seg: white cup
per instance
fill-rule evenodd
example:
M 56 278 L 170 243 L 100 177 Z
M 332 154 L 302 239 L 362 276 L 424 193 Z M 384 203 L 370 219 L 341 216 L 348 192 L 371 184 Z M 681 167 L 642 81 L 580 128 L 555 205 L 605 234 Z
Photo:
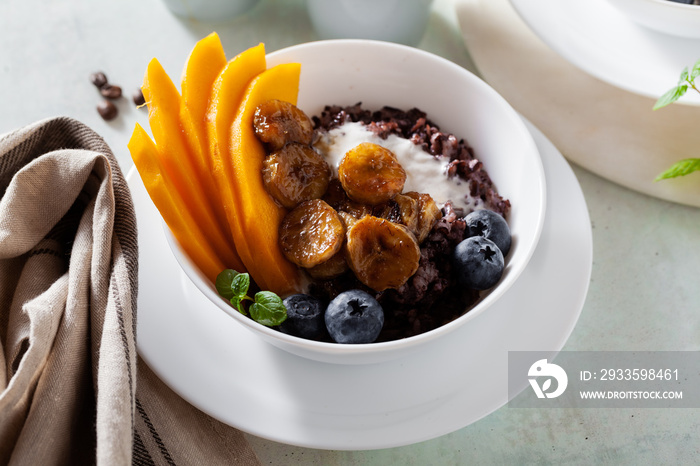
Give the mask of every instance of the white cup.
M 318 36 L 323 39 L 357 38 L 389 41 L 414 46 L 418 44 L 423 37 L 430 15 L 432 0 L 307 0 L 307 5 L 311 21 Z
M 243 13 L 256 4 L 260 0 L 163 0 L 167 7 L 175 14 L 183 18 L 209 22 L 221 22 L 229 20 Z

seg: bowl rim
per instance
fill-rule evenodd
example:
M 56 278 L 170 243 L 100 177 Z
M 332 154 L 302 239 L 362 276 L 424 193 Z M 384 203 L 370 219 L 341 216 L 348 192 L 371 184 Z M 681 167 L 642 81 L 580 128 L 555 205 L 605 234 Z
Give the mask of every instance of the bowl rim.
M 322 353 L 329 356 L 359 356 L 370 353 L 382 354 L 421 345 L 449 333 L 481 315 L 494 302 L 510 288 L 527 266 L 539 242 L 546 213 L 546 182 L 542 160 L 533 138 L 522 118 L 499 93 L 474 73 L 448 59 L 424 50 L 396 43 L 366 39 L 331 39 L 306 42 L 277 50 L 265 55 L 269 65 L 277 57 L 300 50 L 316 47 L 351 46 L 385 48 L 388 54 L 392 51 L 415 54 L 425 59 L 437 61 L 461 74 L 474 85 L 482 90 L 510 116 L 510 123 L 516 127 L 529 147 L 522 152 L 530 154 L 538 173 L 538 196 L 540 200 L 538 207 L 538 218 L 532 243 L 522 260 L 523 264 L 519 269 L 513 270 L 493 288 L 487 291 L 475 304 L 459 317 L 436 328 L 420 334 L 395 340 L 360 344 L 342 344 L 305 339 L 267 327 L 240 313 L 217 293 L 214 286 L 194 264 L 178 243 L 166 224 L 162 222 L 165 235 L 171 250 L 187 276 L 210 300 L 229 315 L 252 331 L 261 333 L 265 338 L 306 350 L 315 353 Z M 188 267 L 182 267 L 183 261 Z
M 683 38 L 700 39 L 700 5 L 685 4 L 667 0 L 607 0 L 610 4 L 637 24 L 650 30 L 667 35 Z
M 696 11 L 700 12 L 700 5 L 686 4 L 668 0 L 632 0 L 634 1 L 626 0 L 606 0 L 612 4 L 630 6 L 634 3 L 638 4 L 645 3 L 651 8 L 666 9 L 677 9 L 683 11 L 686 20 L 689 14 L 691 15 L 696 14 L 690 12 Z
M 700 10 L 700 8 L 693 8 L 696 7 L 700 7 L 700 5 L 697 5 L 680 3 L 668 0 L 640 0 L 649 3 L 656 4 L 664 7 L 673 8 L 678 8 L 687 12 L 693 10 Z M 613 0 L 611 1 L 617 1 Z

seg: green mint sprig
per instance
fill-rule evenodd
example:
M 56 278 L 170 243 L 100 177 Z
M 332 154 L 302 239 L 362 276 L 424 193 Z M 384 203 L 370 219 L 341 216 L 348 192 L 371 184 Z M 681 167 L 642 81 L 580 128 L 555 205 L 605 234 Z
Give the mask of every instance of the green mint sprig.
M 686 66 L 681 73 L 678 83 L 675 87 L 671 89 L 661 96 L 654 105 L 653 110 L 657 110 L 675 102 L 686 93 L 689 88 L 690 88 L 700 93 L 700 90 L 696 87 L 695 80 L 700 74 L 700 58 L 689 72 Z
M 654 105 L 653 110 L 657 110 L 677 101 L 681 97 L 691 88 L 700 94 L 700 91 L 696 85 L 695 80 L 700 74 L 700 58 L 689 71 L 687 66 L 682 71 L 679 78 L 678 84 L 660 97 Z M 656 177 L 654 181 L 658 181 L 687 175 L 696 171 L 700 171 L 700 158 L 688 158 L 677 162 Z
M 252 319 L 261 324 L 267 326 L 276 326 L 281 324 L 287 317 L 287 312 L 281 298 L 271 291 L 263 291 L 257 292 L 253 299 L 247 295 L 250 285 L 250 277 L 248 273 L 240 273 L 231 269 L 225 269 L 217 276 L 215 284 L 218 293 L 230 302 L 232 306 L 238 310 L 242 315 L 248 315 L 245 305 L 245 301 L 252 301 L 248 310 Z
M 696 171 L 700 171 L 700 158 L 688 158 L 675 163 L 665 171 L 657 176 L 654 181 L 660 181 L 660 180 L 684 176 Z

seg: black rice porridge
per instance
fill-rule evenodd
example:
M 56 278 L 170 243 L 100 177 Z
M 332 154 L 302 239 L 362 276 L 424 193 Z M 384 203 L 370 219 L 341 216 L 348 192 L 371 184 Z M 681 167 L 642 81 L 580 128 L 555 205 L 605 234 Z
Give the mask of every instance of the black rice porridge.
M 468 195 L 463 199 L 452 199 L 441 202 L 442 217 L 434 226 L 420 248 L 420 261 L 418 271 L 400 288 L 377 292 L 360 283 L 351 272 L 330 280 L 317 280 L 312 283 L 310 292 L 329 301 L 341 292 L 352 289 L 362 289 L 376 297 L 385 311 L 385 323 L 377 341 L 395 340 L 423 333 L 443 325 L 463 315 L 479 298 L 479 292 L 458 286 L 452 272 L 451 260 L 453 249 L 465 238 L 464 216 L 473 210 L 483 208 L 495 211 L 507 219 L 511 203 L 498 194 L 490 178 L 466 141 L 444 132 L 427 118 L 425 113 L 415 108 L 407 111 L 386 107 L 376 111 L 365 110 L 360 103 L 349 107 L 327 106 L 320 116 L 312 117 L 317 140 L 348 123 L 360 123 L 384 141 L 392 135 L 408 140 L 436 159 L 444 162 L 444 182 L 468 183 Z M 324 199 L 334 207 L 333 190 L 329 189 Z

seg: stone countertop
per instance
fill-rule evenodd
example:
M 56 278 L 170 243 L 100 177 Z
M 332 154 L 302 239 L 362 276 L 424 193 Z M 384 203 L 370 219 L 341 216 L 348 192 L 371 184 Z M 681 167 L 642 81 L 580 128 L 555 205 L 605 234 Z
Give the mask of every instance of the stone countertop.
M 157 56 L 168 73 L 177 77 L 194 42 L 216 29 L 229 55 L 263 41 L 268 51 L 315 39 L 303 0 L 264 0 L 245 15 L 225 24 L 202 24 L 173 17 L 161 1 L 124 0 L 117 2 L 78 0 L 64 3 L 45 0 L 9 0 L 0 3 L 0 134 L 44 118 L 65 114 L 86 123 L 107 139 L 125 173 L 132 165 L 126 145 L 136 121 L 148 128 L 146 109 L 137 109 L 128 97 L 140 85 L 147 62 Z M 611 183 L 579 167 L 572 166 L 587 200 L 592 226 L 594 246 L 593 270 L 588 296 L 580 318 L 564 350 L 618 351 L 625 350 L 700 350 L 700 290 L 697 265 L 700 261 L 700 210 L 652 198 Z M 697 438 L 700 427 L 699 409 L 518 409 L 503 407 L 480 421 L 447 435 L 414 445 L 377 451 L 324 451 L 285 445 L 252 436 L 247 436 L 263 464 L 358 464 L 545 464 L 549 463 L 690 464 L 700 455 Z M 475 67 L 462 40 L 452 0 L 436 0 L 427 32 L 419 46 L 474 71 Z M 101 98 L 87 77 L 96 70 L 104 70 L 110 81 L 123 87 L 126 97 L 117 103 L 121 114 L 111 122 L 102 121 L 95 108 Z M 700 183 L 700 173 L 691 175 Z

